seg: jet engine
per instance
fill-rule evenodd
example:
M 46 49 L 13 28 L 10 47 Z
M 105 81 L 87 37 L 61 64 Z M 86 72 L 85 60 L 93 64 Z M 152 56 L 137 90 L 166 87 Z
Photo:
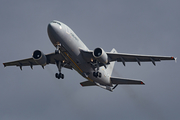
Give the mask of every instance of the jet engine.
M 96 48 L 95 50 L 94 48 L 93 54 L 94 58 L 98 61 L 104 64 L 107 64 L 108 62 L 108 57 L 105 51 L 101 48 Z
M 33 53 L 32 58 L 33 56 L 33 58 L 36 62 L 38 64 L 43 66 L 47 64 L 47 59 L 43 52 L 42 52 L 39 50 L 35 50 Z

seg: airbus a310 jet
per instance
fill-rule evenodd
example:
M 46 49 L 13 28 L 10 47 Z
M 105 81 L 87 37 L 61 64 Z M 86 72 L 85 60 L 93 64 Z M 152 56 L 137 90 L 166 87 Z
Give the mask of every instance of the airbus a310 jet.
M 80 83 L 83 86 L 98 86 L 107 90 L 112 91 L 120 84 L 137 84 L 141 85 L 145 84 L 142 81 L 138 80 L 133 80 L 124 78 L 120 78 L 111 76 L 115 62 L 115 61 L 120 62 L 125 66 L 127 61 L 128 62 L 137 62 L 140 66 L 142 61 L 143 62 L 151 62 L 155 65 L 156 65 L 155 61 L 168 60 L 175 60 L 175 58 L 170 56 L 157 56 L 149 55 L 131 54 L 117 53 L 115 49 L 114 48 L 109 52 L 105 52 L 102 48 L 98 47 L 93 50 L 89 50 L 87 47 L 80 39 L 68 26 L 61 22 L 55 20 L 48 24 L 48 25 L 47 29 L 48 35 L 52 43 L 55 47 L 55 52 L 54 52 L 50 54 L 45 54 L 41 51 L 36 49 L 33 53 L 31 58 L 3 63 L 4 67 L 9 66 L 18 66 L 22 71 L 22 66 L 30 66 L 32 70 L 34 65 L 40 65 L 44 68 L 45 65 L 50 64 L 56 64 L 56 65 L 58 69 L 58 73 L 55 74 L 55 77 L 59 79 L 64 79 L 64 74 L 61 73 L 62 66 L 63 67 L 69 69 L 73 69 L 77 71 L 83 77 L 88 80 Z

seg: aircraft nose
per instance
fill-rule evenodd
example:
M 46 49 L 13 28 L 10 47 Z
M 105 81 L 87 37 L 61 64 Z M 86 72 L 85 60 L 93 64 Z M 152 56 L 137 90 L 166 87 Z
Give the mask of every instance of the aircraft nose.
M 52 33 L 53 32 L 55 28 L 53 24 L 51 23 L 49 23 L 47 28 L 48 34 Z
M 54 22 L 49 23 L 47 28 L 48 34 L 55 34 L 56 33 L 57 34 L 61 32 L 62 27 L 60 23 L 56 21 L 52 21 Z
M 51 39 L 52 39 L 54 38 L 52 37 L 57 35 L 59 31 L 58 32 L 57 25 L 56 24 L 51 22 L 51 23 L 48 24 L 47 31 L 50 38 Z
M 56 44 L 57 36 L 57 28 L 56 24 L 51 22 L 51 23 L 48 24 L 47 29 L 48 35 L 50 39 L 53 44 Z
M 62 29 L 61 31 L 62 28 L 60 23 L 56 21 L 52 21 L 52 22 L 48 24 L 47 29 L 48 35 L 52 43 L 55 45 L 60 42 L 58 41 L 60 40 L 63 33 Z

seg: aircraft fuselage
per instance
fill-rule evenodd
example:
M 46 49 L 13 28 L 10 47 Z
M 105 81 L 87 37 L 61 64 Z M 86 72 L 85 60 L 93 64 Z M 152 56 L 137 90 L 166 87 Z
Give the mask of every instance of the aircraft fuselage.
M 102 85 L 108 86 L 112 86 L 111 82 L 110 81 L 110 77 L 107 73 L 105 67 L 103 66 L 99 68 L 99 72 L 101 72 L 101 77 L 94 77 L 93 74 L 94 70 L 92 66 L 85 61 L 81 53 L 80 49 L 82 49 L 87 51 L 89 50 L 87 47 L 73 31 L 66 25 L 58 21 L 54 21 L 48 24 L 48 34 L 50 39 L 52 43 L 55 47 L 60 46 L 60 51 L 64 58 L 70 61 L 70 65 L 81 75 L 85 78 L 91 81 L 93 81 L 101 84 Z

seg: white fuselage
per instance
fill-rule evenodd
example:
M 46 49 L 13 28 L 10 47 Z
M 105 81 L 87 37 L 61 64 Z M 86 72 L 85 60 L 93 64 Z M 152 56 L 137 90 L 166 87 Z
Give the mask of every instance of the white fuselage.
M 93 76 L 94 69 L 93 68 L 90 64 L 85 61 L 80 51 L 80 49 L 82 49 L 86 51 L 90 50 L 87 47 L 72 30 L 66 25 L 58 21 L 52 21 L 48 26 L 48 34 L 51 41 L 54 46 L 60 45 L 61 46 L 60 49 L 61 53 L 64 57 L 66 59 L 69 61 L 70 61 L 70 65 L 80 74 L 87 79 L 91 81 L 93 81 L 102 85 L 109 86 L 111 86 L 112 85 L 110 81 L 110 77 L 106 72 L 106 68 L 105 70 L 104 66 L 99 68 L 100 73 L 101 71 L 102 76 L 101 78 L 97 78 Z

